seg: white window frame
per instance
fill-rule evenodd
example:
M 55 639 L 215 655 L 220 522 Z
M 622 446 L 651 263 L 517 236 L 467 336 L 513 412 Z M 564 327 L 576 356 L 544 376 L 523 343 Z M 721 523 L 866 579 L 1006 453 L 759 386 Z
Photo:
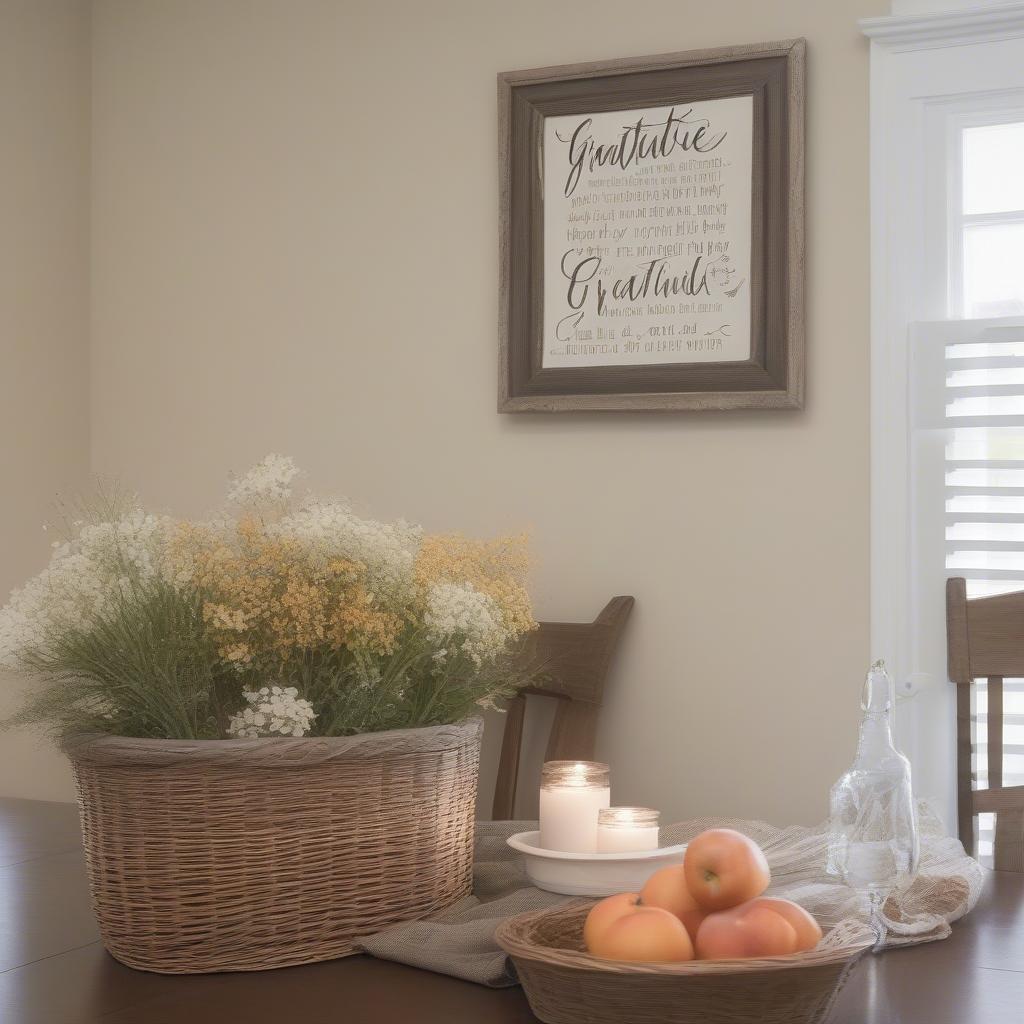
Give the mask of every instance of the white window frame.
M 935 805 L 948 827 L 955 830 L 954 743 L 954 691 L 946 676 L 944 627 L 936 630 L 935 594 L 923 593 L 915 563 L 911 497 L 909 331 L 913 322 L 946 319 L 950 314 L 950 247 L 952 193 L 959 192 L 946 173 L 959 174 L 959 165 L 949 159 L 950 136 L 958 120 L 1002 104 L 1006 111 L 1024 106 L 1024 2 L 936 13 L 865 19 L 860 26 L 871 42 L 870 102 L 871 276 L 871 657 L 884 657 L 892 669 L 902 701 L 897 716 L 899 741 L 912 760 L 916 791 Z

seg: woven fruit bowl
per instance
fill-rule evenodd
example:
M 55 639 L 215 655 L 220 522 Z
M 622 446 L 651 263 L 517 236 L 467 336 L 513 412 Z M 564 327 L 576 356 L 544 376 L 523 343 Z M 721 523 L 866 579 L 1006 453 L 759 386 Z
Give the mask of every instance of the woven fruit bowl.
M 593 902 L 576 902 L 553 909 L 523 914 L 502 923 L 495 934 L 499 945 L 510 955 L 535 1015 L 548 1024 L 756 1024 L 817 1024 L 825 1020 L 853 964 L 874 942 L 870 928 L 857 922 L 844 921 L 830 931 L 813 951 L 778 957 L 660 964 L 602 960 L 586 953 L 582 941 L 582 925 Z

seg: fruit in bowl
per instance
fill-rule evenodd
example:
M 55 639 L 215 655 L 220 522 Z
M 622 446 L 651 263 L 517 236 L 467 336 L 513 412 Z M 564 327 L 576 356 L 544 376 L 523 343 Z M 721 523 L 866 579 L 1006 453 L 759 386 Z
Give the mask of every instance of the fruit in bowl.
M 822 934 L 820 928 L 808 912 L 795 903 L 787 900 L 770 898 L 757 898 L 735 907 L 708 915 L 702 923 L 695 940 L 699 959 L 726 959 L 785 955 L 814 948 Z
M 656 907 L 669 911 L 681 920 L 692 940 L 695 940 L 700 925 L 707 913 L 699 905 L 691 894 L 686 882 L 684 865 L 680 864 L 663 868 L 651 875 L 639 893 L 640 902 L 644 905 Z
M 583 935 L 585 946 L 592 951 L 600 942 L 601 938 L 610 926 L 623 916 L 639 907 L 641 894 L 628 892 L 607 897 L 596 904 L 589 913 L 584 924 Z
M 694 950 L 691 938 L 681 921 L 669 911 L 657 907 L 641 905 L 639 893 L 624 893 L 609 897 L 599 903 L 590 911 L 584 925 L 584 939 L 586 947 L 593 955 L 608 959 L 635 961 L 678 962 L 694 959 Z
M 813 949 L 822 938 L 822 930 L 811 914 L 798 904 L 786 899 L 765 897 L 761 897 L 753 902 L 764 906 L 783 916 L 792 926 L 796 932 L 797 944 L 795 951 L 800 952 Z
M 761 895 L 770 883 L 770 872 L 764 853 L 755 842 L 743 834 L 731 829 L 712 829 L 702 833 L 688 844 L 684 860 L 684 871 L 687 886 L 695 901 L 706 911 L 718 911 L 728 909 Z
M 584 945 L 592 955 L 607 959 L 658 962 L 679 962 L 694 959 L 728 959 L 786 955 L 815 948 L 823 933 L 811 914 L 790 900 L 762 896 L 770 881 L 770 872 L 762 850 L 751 839 L 730 829 L 713 829 L 699 835 L 688 845 L 683 864 L 664 868 L 652 875 L 639 893 L 621 893 L 602 900 L 590 910 L 583 929 Z

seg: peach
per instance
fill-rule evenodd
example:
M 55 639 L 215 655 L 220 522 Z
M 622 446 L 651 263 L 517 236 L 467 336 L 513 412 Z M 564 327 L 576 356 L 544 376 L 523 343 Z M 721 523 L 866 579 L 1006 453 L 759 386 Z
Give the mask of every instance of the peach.
M 770 883 L 770 873 L 766 859 L 759 846 L 745 835 L 730 829 L 712 829 L 702 833 L 689 843 L 684 858 L 684 871 L 688 889 L 696 902 L 704 911 L 719 911 L 731 908 L 761 895 Z
M 682 922 L 673 914 L 660 908 L 638 906 L 617 918 L 603 930 L 599 930 L 592 943 L 588 943 L 588 951 L 595 956 L 606 959 L 645 962 L 676 962 L 692 960 L 694 956 L 693 944 Z
M 633 911 L 638 905 L 640 898 L 638 893 L 622 893 L 605 898 L 597 903 L 590 911 L 586 919 L 583 930 L 584 943 L 589 950 L 607 928 L 622 916 Z
M 822 930 L 816 921 L 804 908 L 789 900 L 777 898 L 760 897 L 751 902 L 758 905 L 766 907 L 783 917 L 795 929 L 797 942 L 795 952 L 799 952 L 813 949 L 822 938 Z
M 641 890 L 640 895 L 641 905 L 657 907 L 668 911 L 680 919 L 686 928 L 691 938 L 695 939 L 700 924 L 707 912 L 698 905 L 689 891 L 686 880 L 684 866 L 680 864 L 663 868 L 652 874 Z
M 709 914 L 702 923 L 697 935 L 696 948 L 698 958 L 712 960 L 787 955 L 797 950 L 797 932 L 793 925 L 779 913 L 756 900 L 733 908 Z

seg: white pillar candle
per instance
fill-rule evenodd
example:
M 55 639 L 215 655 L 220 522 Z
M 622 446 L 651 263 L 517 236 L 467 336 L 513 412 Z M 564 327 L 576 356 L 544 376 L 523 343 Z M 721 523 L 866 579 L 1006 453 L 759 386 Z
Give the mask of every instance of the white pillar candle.
M 611 853 L 654 850 L 659 846 L 659 812 L 650 808 L 630 807 L 610 807 L 599 812 L 597 840 L 597 853 Z
M 607 765 L 594 762 L 553 761 L 544 763 L 541 783 L 539 813 L 540 823 L 540 846 L 545 849 L 569 852 L 597 852 L 598 812 L 610 805 L 609 770 Z

